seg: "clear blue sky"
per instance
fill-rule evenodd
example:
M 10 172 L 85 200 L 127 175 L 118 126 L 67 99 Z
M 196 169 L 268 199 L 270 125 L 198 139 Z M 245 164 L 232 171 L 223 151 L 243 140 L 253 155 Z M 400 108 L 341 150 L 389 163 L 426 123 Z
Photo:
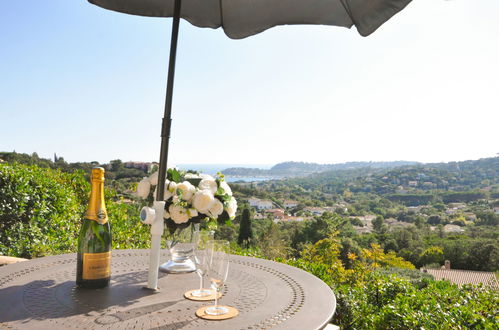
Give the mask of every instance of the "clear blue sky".
M 416 0 L 368 38 L 360 37 L 355 29 L 321 26 L 290 26 L 274 28 L 255 36 L 237 41 L 227 38 L 222 30 L 200 29 L 181 21 L 174 97 L 170 163 L 209 163 L 270 164 L 288 160 L 327 163 L 363 160 L 413 160 L 429 162 L 471 159 L 493 156 L 498 152 L 499 94 L 499 0 Z M 84 1 L 52 0 L 0 1 L 0 151 L 36 152 L 43 157 L 52 157 L 54 151 L 68 161 L 108 161 L 113 159 L 155 161 L 159 159 L 160 128 L 164 105 L 171 20 L 131 16 L 103 10 Z

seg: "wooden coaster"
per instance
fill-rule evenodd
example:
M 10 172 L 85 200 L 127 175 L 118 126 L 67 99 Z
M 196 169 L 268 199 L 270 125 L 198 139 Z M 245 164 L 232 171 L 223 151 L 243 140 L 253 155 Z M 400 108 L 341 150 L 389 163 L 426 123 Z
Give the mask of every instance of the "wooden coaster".
M 184 297 L 187 299 L 195 301 L 210 301 L 215 299 L 215 293 L 212 289 L 211 291 L 213 292 L 209 295 L 200 297 L 194 296 L 193 297 L 192 292 L 199 290 L 197 289 L 193 290 L 191 290 L 184 293 Z M 222 297 L 222 293 L 220 291 L 217 298 L 219 299 Z
M 230 306 L 219 305 L 220 307 L 224 307 L 228 309 L 228 313 L 220 315 L 210 315 L 205 312 L 207 308 L 212 307 L 210 306 L 206 306 L 199 308 L 196 312 L 196 316 L 197 316 L 203 319 L 210 320 L 223 320 L 232 318 L 238 315 L 239 311 L 235 308 Z

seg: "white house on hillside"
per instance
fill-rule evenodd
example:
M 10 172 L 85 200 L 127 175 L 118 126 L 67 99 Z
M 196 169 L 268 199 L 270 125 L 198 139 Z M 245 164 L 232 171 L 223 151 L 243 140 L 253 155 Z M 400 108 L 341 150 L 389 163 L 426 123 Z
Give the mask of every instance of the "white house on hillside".
M 285 200 L 284 203 L 283 202 L 285 208 L 292 208 L 298 206 L 298 202 L 297 201 L 289 200 Z
M 257 208 L 259 210 L 273 209 L 273 202 L 269 200 L 261 200 L 257 198 L 252 198 L 248 199 L 248 204 L 249 202 L 250 206 Z

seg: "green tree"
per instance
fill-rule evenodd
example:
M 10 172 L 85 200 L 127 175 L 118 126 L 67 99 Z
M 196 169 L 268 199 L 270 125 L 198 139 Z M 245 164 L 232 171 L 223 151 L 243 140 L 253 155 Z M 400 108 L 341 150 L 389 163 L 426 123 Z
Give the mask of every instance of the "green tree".
M 420 264 L 422 265 L 426 265 L 438 263 L 439 263 L 440 265 L 444 258 L 444 253 L 441 247 L 437 246 L 432 246 L 424 250 L 420 255 Z
M 246 247 L 250 245 L 253 238 L 253 231 L 251 218 L 249 209 L 245 208 L 242 213 L 240 226 L 239 228 L 238 243 L 240 246 L 245 245 Z
M 376 232 L 381 232 L 384 224 L 384 220 L 383 216 L 377 216 L 372 222 L 373 227 Z

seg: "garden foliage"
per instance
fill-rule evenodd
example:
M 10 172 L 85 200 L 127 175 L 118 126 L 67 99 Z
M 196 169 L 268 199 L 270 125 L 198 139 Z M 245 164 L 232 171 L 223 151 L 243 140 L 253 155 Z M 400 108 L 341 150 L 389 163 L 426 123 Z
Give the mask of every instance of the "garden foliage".
M 84 172 L 76 171 L 69 173 L 55 169 L 43 168 L 33 165 L 26 165 L 15 163 L 1 163 L 0 168 L 0 254 L 21 257 L 30 258 L 76 251 L 76 243 L 81 221 L 86 209 L 90 190 L 90 186 Z M 120 201 L 113 189 L 106 189 L 106 201 L 113 233 L 113 248 L 135 248 L 146 247 L 148 243 L 148 228 L 139 222 L 139 206 L 127 204 Z
M 358 243 L 346 235 L 349 231 L 349 225 L 339 216 L 325 214 L 299 226 L 292 223 L 285 233 L 289 234 L 288 241 L 294 241 L 291 248 L 283 239 L 283 227 L 271 222 L 254 222 L 254 240 L 259 239 L 261 244 L 250 244 L 246 249 L 234 243 L 237 239 L 233 226 L 220 227 L 216 235 L 220 238 L 233 237 L 233 253 L 273 259 L 305 270 L 320 278 L 332 288 L 337 298 L 337 308 L 333 322 L 344 329 L 498 329 L 499 292 L 480 286 L 459 286 L 445 282 L 438 282 L 414 268 L 413 264 L 405 260 L 386 247 L 390 244 L 410 252 L 426 263 L 436 262 L 452 251 L 460 251 L 453 259 L 453 264 L 460 264 L 459 256 L 479 249 L 463 238 L 446 241 L 431 239 L 426 249 L 417 249 L 393 233 L 393 240 L 386 240 L 384 248 L 368 234 Z M 76 251 L 76 242 L 81 220 L 86 208 L 90 188 L 84 172 L 80 171 L 66 173 L 59 170 L 15 163 L 1 163 L 0 168 L 0 254 L 29 258 Z M 122 199 L 107 182 L 106 188 L 106 202 L 112 228 L 114 249 L 147 248 L 149 243 L 149 228 L 139 222 L 140 203 Z M 491 264 L 488 260 L 496 260 L 487 257 L 483 260 L 477 259 L 476 265 Z M 495 251 L 492 245 L 481 244 L 489 255 Z M 421 241 L 414 231 L 412 241 L 417 242 Z M 408 236 L 413 231 L 405 230 L 399 233 Z M 379 236 L 387 236 L 381 227 Z M 258 237 L 257 232 L 265 233 Z

